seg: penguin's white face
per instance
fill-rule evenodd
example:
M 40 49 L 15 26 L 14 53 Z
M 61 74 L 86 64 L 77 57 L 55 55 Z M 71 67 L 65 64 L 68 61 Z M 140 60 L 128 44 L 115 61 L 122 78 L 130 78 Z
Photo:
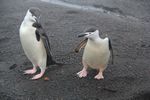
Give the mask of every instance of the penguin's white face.
M 91 40 L 98 38 L 99 36 L 99 30 L 95 30 L 94 32 L 86 32 L 78 35 L 78 37 L 85 37 L 89 39 L 93 39 Z
M 33 15 L 30 11 L 31 10 L 28 10 L 25 17 L 26 20 L 35 21 L 36 21 L 37 18 L 35 18 L 37 17 Z
M 29 8 L 26 14 L 25 19 L 25 20 L 34 21 L 34 22 L 39 20 L 41 15 L 41 10 L 40 9 L 35 7 L 30 7 L 32 8 Z

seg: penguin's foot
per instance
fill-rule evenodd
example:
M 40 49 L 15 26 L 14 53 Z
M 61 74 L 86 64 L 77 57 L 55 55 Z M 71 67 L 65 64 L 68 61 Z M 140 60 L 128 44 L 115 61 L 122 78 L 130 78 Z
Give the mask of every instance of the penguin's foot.
M 98 80 L 104 79 L 104 77 L 102 73 L 103 72 L 99 72 L 94 78 Z
M 36 71 L 36 68 L 32 68 L 34 69 L 25 70 L 24 73 L 25 74 L 32 74 L 36 73 L 37 69 Z
M 41 78 L 43 76 L 44 72 L 42 72 L 36 75 L 32 78 L 30 79 L 35 80 Z
M 80 78 L 88 76 L 87 75 L 87 71 L 85 70 L 82 70 L 76 74 L 80 77 Z

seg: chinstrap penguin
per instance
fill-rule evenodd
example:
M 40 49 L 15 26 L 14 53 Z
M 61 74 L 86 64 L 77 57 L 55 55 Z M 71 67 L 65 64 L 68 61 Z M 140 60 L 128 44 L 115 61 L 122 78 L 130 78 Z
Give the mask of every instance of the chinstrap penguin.
M 33 7 L 31 8 L 29 8 L 20 27 L 20 40 L 24 51 L 28 59 L 32 62 L 33 68 L 28 70 L 24 71 L 24 74 L 32 74 L 36 73 L 37 69 L 38 66 L 40 69 L 41 70 L 39 74 L 35 75 L 32 79 L 38 79 L 42 77 L 45 72 L 46 68 L 46 66 L 51 65 L 57 63 L 53 60 L 52 55 L 50 45 L 48 38 L 48 37 L 44 31 L 40 23 L 39 24 L 39 19 L 41 15 L 41 12 L 39 8 Z
M 99 30 L 95 28 L 89 28 L 83 33 L 78 35 L 78 37 L 85 37 L 85 39 L 84 40 L 80 42 L 80 44 L 76 46 L 75 52 L 79 52 L 81 48 L 85 47 L 84 48 L 84 50 L 82 58 L 83 69 L 76 74 L 81 78 L 84 77 L 86 77 L 88 72 L 87 71 L 88 67 L 95 69 L 97 69 L 99 71 L 97 75 L 93 78 L 98 79 L 102 79 L 104 78 L 103 73 L 103 72 L 106 68 L 109 60 L 110 58 L 110 54 L 112 54 L 112 64 L 113 62 L 113 51 L 110 39 L 108 37 L 104 38 L 105 39 L 100 38 L 99 34 Z

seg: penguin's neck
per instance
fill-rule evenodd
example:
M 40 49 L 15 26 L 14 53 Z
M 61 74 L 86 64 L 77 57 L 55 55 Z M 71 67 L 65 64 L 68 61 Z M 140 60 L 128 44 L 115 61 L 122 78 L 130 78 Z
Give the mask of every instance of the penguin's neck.
M 31 22 L 32 23 L 36 22 L 36 20 L 28 14 L 24 17 L 24 22 Z
M 91 38 L 89 38 L 88 41 L 90 44 L 94 44 L 101 43 L 102 39 L 99 37 L 93 39 Z
M 23 25 L 27 25 L 28 26 L 32 25 L 35 21 L 27 17 L 25 17 L 23 21 Z
M 95 35 L 92 37 L 88 38 L 89 41 L 93 42 L 102 41 L 104 39 L 100 38 L 100 36 L 96 34 L 97 35 Z

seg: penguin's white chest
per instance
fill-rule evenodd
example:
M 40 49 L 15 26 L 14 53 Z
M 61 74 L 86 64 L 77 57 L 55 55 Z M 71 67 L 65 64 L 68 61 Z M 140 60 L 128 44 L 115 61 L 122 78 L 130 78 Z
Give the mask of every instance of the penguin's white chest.
M 99 66 L 103 65 L 105 66 L 108 62 L 110 56 L 110 52 L 108 47 L 108 43 L 104 41 L 104 43 L 93 43 L 88 41 L 86 46 L 85 47 L 83 55 L 83 61 L 87 63 L 88 65 L 89 66 L 95 69 L 99 68 Z
M 48 59 L 45 57 L 47 57 L 46 54 L 47 56 L 45 48 L 41 39 L 39 40 L 41 41 L 37 41 L 35 32 L 36 30 L 36 28 L 35 28 L 31 26 L 32 27 L 21 25 L 20 30 L 20 37 L 21 43 L 25 53 L 28 58 L 33 64 L 37 65 L 42 62 L 42 60 Z

